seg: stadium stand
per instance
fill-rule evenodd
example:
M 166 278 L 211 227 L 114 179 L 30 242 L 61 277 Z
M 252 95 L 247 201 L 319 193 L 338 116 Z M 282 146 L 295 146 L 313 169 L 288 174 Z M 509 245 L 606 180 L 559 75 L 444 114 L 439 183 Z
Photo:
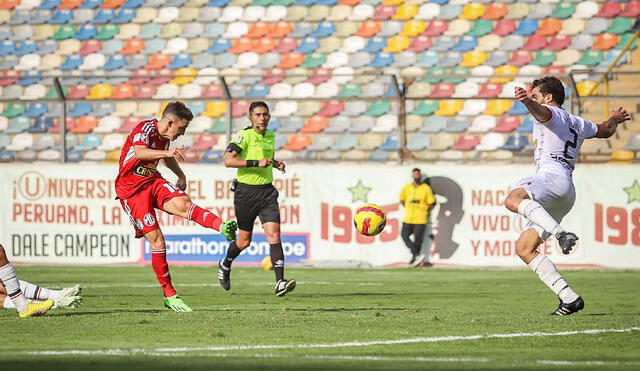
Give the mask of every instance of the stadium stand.
M 322 1 L 318 0 L 221 0 L 203 1 L 107 0 L 21 1 L 4 1 L 0 10 L 0 148 L 2 161 L 57 161 L 62 117 L 61 98 L 52 78 L 57 77 L 65 96 L 68 133 L 77 134 L 67 156 L 68 161 L 113 161 L 123 136 L 140 119 L 159 114 L 162 101 L 178 99 L 186 100 L 196 115 L 186 140 L 189 161 L 219 162 L 230 131 L 245 126 L 249 100 L 264 99 L 272 105 L 272 125 L 281 141 L 278 154 L 292 160 L 395 161 L 403 145 L 414 160 L 453 163 L 464 161 L 518 161 L 530 148 L 533 122 L 522 105 L 511 100 L 514 86 L 546 73 L 560 74 L 568 87 L 568 108 L 582 107 L 585 116 L 599 122 L 605 114 L 602 100 L 581 100 L 585 97 L 602 95 L 603 83 L 597 80 L 615 60 L 617 69 L 631 72 L 639 59 L 633 52 L 637 47 L 635 20 L 640 14 L 640 1 L 550 1 L 502 2 L 371 0 Z M 637 162 L 640 150 L 637 128 L 626 127 L 608 141 L 585 145 L 583 161 Z M 631 82 L 622 75 L 607 82 L 609 91 L 620 88 L 638 94 L 637 75 Z M 633 112 L 638 108 L 632 100 L 617 100 Z

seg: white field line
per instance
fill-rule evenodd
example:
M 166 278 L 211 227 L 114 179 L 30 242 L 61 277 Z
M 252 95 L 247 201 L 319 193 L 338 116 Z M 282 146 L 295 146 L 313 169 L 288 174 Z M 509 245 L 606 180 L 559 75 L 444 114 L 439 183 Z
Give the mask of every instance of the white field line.
M 515 333 L 507 334 L 494 334 L 459 336 L 426 337 L 420 338 L 413 338 L 390 340 L 381 340 L 365 342 L 351 342 L 316 344 L 276 345 L 217 346 L 205 347 L 184 347 L 164 348 L 142 349 L 138 348 L 130 349 L 81 350 L 47 351 L 30 351 L 25 353 L 35 355 L 123 355 L 143 353 L 145 354 L 164 353 L 205 352 L 218 352 L 242 350 L 292 349 L 327 348 L 364 347 L 382 345 L 412 344 L 419 343 L 435 343 L 457 341 L 464 341 L 503 338 L 536 337 L 562 336 L 581 335 L 589 335 L 607 333 L 626 333 L 640 330 L 640 326 L 623 329 L 594 329 L 574 331 L 552 332 Z
M 393 357 L 371 356 L 352 356 L 330 355 L 290 355 L 284 354 L 280 355 L 276 354 L 247 354 L 210 353 L 202 356 L 208 357 L 231 358 L 271 358 L 282 359 L 286 358 L 295 359 L 322 359 L 335 360 L 378 361 L 384 361 L 437 362 L 489 362 L 490 360 L 486 358 L 471 358 L 449 357 Z M 193 357 L 193 354 L 187 353 L 167 353 L 153 352 L 145 355 L 158 356 L 170 356 Z
M 308 285 L 324 285 L 347 286 L 382 286 L 382 283 L 366 282 L 341 282 L 319 281 L 312 281 L 308 282 L 304 281 L 297 281 L 297 284 Z M 148 288 L 154 288 L 158 287 L 158 284 L 126 284 L 93 284 L 81 285 L 85 288 L 106 288 L 125 287 Z M 216 283 L 186 284 L 179 284 L 172 284 L 178 287 L 216 287 L 220 285 Z M 270 282 L 253 282 L 246 284 L 250 286 L 273 286 L 274 284 Z
M 640 365 L 640 362 L 632 362 L 624 361 L 620 362 L 616 361 L 577 361 L 555 360 L 537 360 L 537 364 L 542 364 L 562 366 L 604 366 L 627 365 Z

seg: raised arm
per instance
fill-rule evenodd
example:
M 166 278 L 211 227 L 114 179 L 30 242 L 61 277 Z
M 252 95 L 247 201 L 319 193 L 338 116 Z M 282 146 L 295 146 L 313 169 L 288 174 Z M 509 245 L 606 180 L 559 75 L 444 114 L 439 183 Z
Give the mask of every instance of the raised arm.
M 611 112 L 610 118 L 600 124 L 596 124 L 598 130 L 595 136 L 597 138 L 608 138 L 612 136 L 616 131 L 618 125 L 630 119 L 630 115 L 626 110 L 620 107 L 616 110 L 612 111 Z
M 545 123 L 552 119 L 552 114 L 550 110 L 546 107 L 529 98 L 526 90 L 520 87 L 515 87 L 515 98 L 519 101 L 523 103 L 531 114 L 539 123 Z

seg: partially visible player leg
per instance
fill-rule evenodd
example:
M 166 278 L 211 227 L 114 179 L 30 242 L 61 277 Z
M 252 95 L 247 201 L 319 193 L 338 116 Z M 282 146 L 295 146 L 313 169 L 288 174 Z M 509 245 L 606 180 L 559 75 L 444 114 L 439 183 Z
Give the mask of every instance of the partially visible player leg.
M 578 239 L 574 233 L 565 231 L 561 226 L 545 209 L 541 204 L 531 199 L 528 192 L 525 188 L 516 188 L 511 191 L 505 201 L 505 205 L 510 211 L 518 213 L 530 221 L 539 226 L 558 239 L 561 249 L 564 254 L 568 254 L 572 249 Z
M 200 207 L 192 202 L 190 198 L 186 194 L 182 193 L 182 195 L 168 199 L 162 203 L 162 209 L 174 215 L 177 215 L 195 222 L 204 227 L 213 229 L 223 234 L 228 241 L 234 240 L 236 235 L 237 225 L 235 221 L 230 220 L 223 222 L 222 219 L 211 211 Z
M 54 308 L 74 308 L 80 306 L 82 302 L 82 298 L 79 295 L 81 291 L 81 285 L 76 285 L 58 290 L 41 287 L 25 281 L 20 280 L 20 288 L 28 299 L 41 300 L 46 300 L 50 299 L 55 301 Z
M 185 304 L 177 294 L 176 291 L 172 285 L 170 272 L 166 257 L 166 246 L 163 234 L 159 228 L 157 228 L 145 234 L 145 238 L 146 238 L 151 247 L 152 267 L 163 291 L 164 297 L 164 306 L 175 311 L 184 311 L 189 312 L 193 310 Z
M 414 224 L 414 247 L 416 256 L 412 264 L 413 266 L 417 266 L 421 264 L 426 256 L 421 254 L 421 250 L 424 238 L 425 231 L 427 226 L 423 224 Z
M 580 296 L 573 291 L 557 270 L 553 262 L 544 255 L 539 253 L 536 249 L 544 242 L 540 237 L 539 232 L 532 228 L 524 231 L 520 236 L 516 244 L 516 251 L 519 257 L 539 276 L 540 280 L 548 286 L 560 299 L 560 306 L 551 314 L 566 315 L 574 313 L 584 308 L 584 302 Z
M 220 284 L 226 291 L 230 290 L 230 272 L 233 261 L 238 257 L 242 250 L 250 245 L 253 231 L 249 230 L 240 229 L 238 238 L 236 240 L 232 241 L 227 251 L 226 257 L 222 259 L 218 262 L 218 279 Z M 245 224 L 244 228 L 248 228 Z
M 7 295 L 15 306 L 21 317 L 28 317 L 41 315 L 46 313 L 54 304 L 54 300 L 47 300 L 41 303 L 31 303 L 29 302 L 20 288 L 20 284 L 13 266 L 7 259 L 3 246 L 0 244 L 0 281 L 5 288 Z
M 296 285 L 296 280 L 288 280 L 284 279 L 284 268 L 285 258 L 281 241 L 280 224 L 275 222 L 267 222 L 263 224 L 267 240 L 270 245 L 270 255 L 275 275 L 276 284 L 275 287 L 275 296 L 283 296 L 287 293 L 294 290 Z

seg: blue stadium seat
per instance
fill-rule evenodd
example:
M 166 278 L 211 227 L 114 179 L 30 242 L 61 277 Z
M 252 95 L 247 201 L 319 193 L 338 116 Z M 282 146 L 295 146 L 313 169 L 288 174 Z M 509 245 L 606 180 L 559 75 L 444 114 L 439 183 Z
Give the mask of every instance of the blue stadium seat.
M 119 54 L 115 54 L 110 56 L 105 64 L 106 65 L 103 65 L 102 69 L 108 71 L 115 70 L 124 67 L 126 63 L 126 60 L 124 56 Z
M 528 137 L 525 135 L 510 135 L 505 144 L 499 148 L 504 150 L 517 151 L 521 150 L 529 144 Z
M 336 30 L 335 24 L 329 21 L 325 21 L 318 24 L 316 30 L 315 30 L 310 34 L 309 35 L 310 37 L 314 37 L 319 39 L 331 36 Z
M 526 18 L 521 20 L 519 24 L 517 29 L 513 32 L 513 34 L 523 36 L 527 36 L 531 35 L 537 31 L 538 29 L 538 22 L 536 19 Z
M 55 40 L 48 39 L 50 40 L 45 40 L 41 42 L 40 47 L 37 51 L 38 54 L 43 55 L 52 54 L 57 52 L 58 48 L 58 42 Z
M 45 103 L 31 103 L 28 107 L 24 114 L 25 117 L 34 118 L 42 116 L 48 112 L 48 105 Z
M 42 75 L 41 71 L 35 70 L 29 70 L 31 71 L 26 71 L 22 76 L 22 78 L 18 81 L 18 85 L 25 86 L 27 86 L 35 84 L 41 81 L 41 77 Z
M 36 42 L 31 40 L 27 40 L 22 42 L 21 42 L 15 52 L 16 55 L 20 56 L 33 53 L 37 53 L 38 51 L 38 46 Z
M 100 6 L 103 2 L 103 0 L 85 0 L 81 6 L 79 7 L 81 8 L 90 9 L 94 9 Z
M 0 151 L 0 162 L 13 162 L 15 159 L 13 152 L 9 151 Z
M 83 154 L 81 151 L 71 150 L 72 151 L 68 151 L 66 155 L 66 158 L 68 162 L 78 162 L 82 160 L 83 158 Z
M 113 9 L 99 9 L 96 13 L 92 23 L 97 24 L 102 24 L 111 23 L 115 15 L 115 13 Z
M 232 1 L 230 0 L 211 0 L 206 6 L 223 8 L 225 7 Z
M 528 111 L 525 105 L 519 101 L 515 101 L 515 102 L 511 108 L 507 113 L 511 115 L 523 115 L 528 113 Z
M 467 35 L 460 38 L 455 46 L 451 48 L 452 51 L 463 52 L 469 51 L 474 49 L 477 45 L 477 39 L 473 36 Z
M 374 60 L 368 65 L 371 67 L 381 68 L 390 66 L 394 62 L 394 58 L 392 53 L 384 52 L 380 52 L 375 55 Z
M 5 56 L 15 54 L 16 50 L 16 44 L 14 41 L 10 40 L 4 40 L 0 45 L 0 56 Z
M 98 147 L 102 143 L 102 139 L 101 135 L 95 134 L 88 134 L 84 135 L 81 142 L 72 149 L 84 152 L 92 150 Z
M 210 150 L 205 152 L 202 156 L 201 161 L 207 163 L 218 163 L 222 161 L 222 154 L 218 151 Z
M 145 2 L 145 0 L 128 0 L 120 7 L 128 9 L 135 9 L 141 7 Z
M 121 24 L 130 23 L 136 16 L 136 11 L 132 9 L 121 8 L 115 15 L 115 16 L 112 21 L 112 23 Z
M 37 9 L 41 9 L 52 10 L 57 8 L 60 4 L 60 0 L 44 0 L 38 7 Z
M 76 69 L 82 64 L 83 60 L 82 56 L 78 55 L 68 55 L 63 64 L 58 68 L 61 70 L 74 70 Z
M 51 18 L 48 23 L 57 24 L 63 24 L 68 22 L 73 18 L 73 14 L 71 10 L 67 9 L 59 9 L 61 10 L 56 10 Z
M 530 116 L 526 116 L 521 125 L 517 130 L 517 132 L 529 132 L 529 133 L 533 131 L 534 123 L 534 119 Z
M 86 40 L 94 38 L 94 37 L 97 33 L 97 27 L 93 24 L 84 24 L 73 37 L 76 39 L 81 40 Z
M 218 38 L 213 42 L 211 46 L 207 51 L 208 53 L 215 54 L 220 54 L 225 52 L 230 49 L 231 45 L 231 41 L 227 39 L 223 38 Z
M 303 39 L 299 46 L 294 50 L 305 54 L 313 53 L 319 47 L 319 43 L 317 38 L 312 37 L 308 37 Z
M 93 110 L 92 103 L 78 102 L 80 103 L 75 103 L 71 108 L 68 113 L 70 117 L 75 117 L 75 118 L 84 116 L 88 114 Z
M 269 86 L 265 84 L 263 84 L 257 83 L 259 84 L 254 84 L 247 95 L 247 97 L 254 98 L 261 98 L 266 97 L 269 91 Z
M 16 117 L 10 120 L 9 124 L 5 132 L 7 134 L 15 134 L 24 132 L 28 130 L 30 126 L 30 119 L 21 115 L 20 117 Z
M 425 149 L 429 146 L 430 142 L 430 140 L 429 136 L 422 134 L 416 134 L 418 135 L 414 135 L 408 142 L 407 145 L 407 149 L 410 151 L 420 151 Z
M 53 125 L 53 119 L 51 118 L 39 117 L 35 117 L 33 125 L 30 126 L 28 130 L 29 133 L 46 133 Z
M 387 136 L 384 143 L 378 148 L 379 150 L 388 151 L 397 151 L 399 147 L 398 135 L 396 133 L 392 133 Z
M 186 53 L 180 53 L 175 55 L 174 56 L 171 63 L 167 66 L 167 68 L 176 70 L 177 69 L 187 67 L 192 63 L 191 55 Z
M 362 50 L 366 52 L 372 53 L 376 53 L 383 50 L 386 47 L 387 43 L 387 39 L 383 37 L 377 36 L 370 38 L 365 46 Z

